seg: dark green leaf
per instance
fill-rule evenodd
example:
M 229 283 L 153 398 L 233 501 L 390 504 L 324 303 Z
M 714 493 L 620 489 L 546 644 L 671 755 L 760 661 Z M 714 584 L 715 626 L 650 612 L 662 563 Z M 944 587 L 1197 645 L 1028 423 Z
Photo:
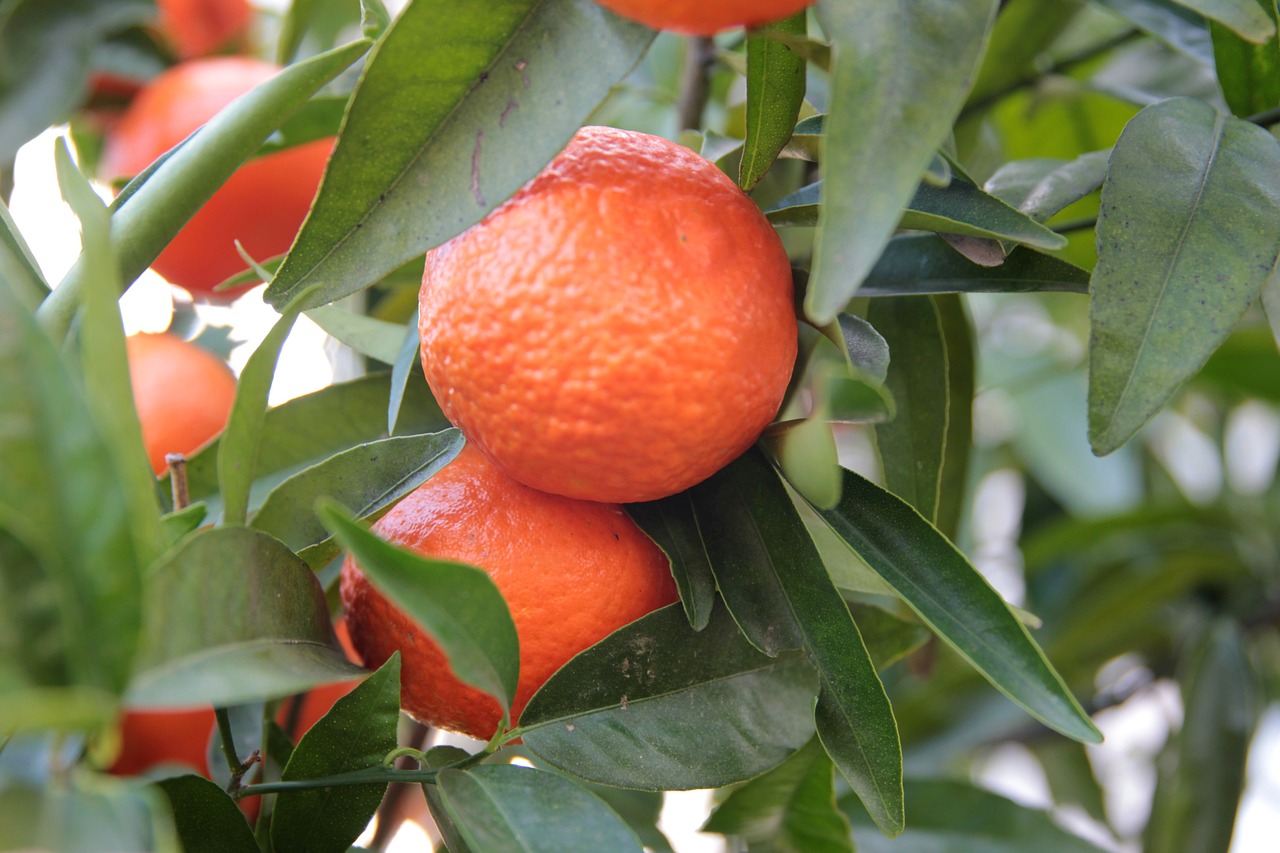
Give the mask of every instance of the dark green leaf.
M 217 784 L 201 776 L 191 774 L 167 778 L 157 783 L 168 799 L 173 811 L 174 825 L 185 853 L 257 853 L 258 847 L 248 823 L 233 799 Z
M 972 184 L 955 176 L 945 188 L 922 183 L 904 213 L 900 223 L 901 228 L 997 239 L 1050 250 L 1064 248 L 1067 239 Z
M 142 640 L 128 697 L 130 704 L 140 706 L 232 705 L 299 692 L 317 684 L 352 677 L 362 672 L 330 645 L 332 632 L 323 592 L 310 569 L 280 542 L 263 533 L 245 528 L 226 527 L 197 532 L 160 561 L 147 580 Z
M 760 181 L 791 137 L 805 93 L 805 59 L 794 49 L 771 35 L 775 32 L 803 38 L 806 32 L 806 13 L 802 12 L 749 33 L 746 46 L 747 71 L 746 132 L 738 180 L 744 190 L 750 190 Z
M 407 7 L 383 36 L 365 68 L 317 200 L 289 256 L 268 289 L 266 298 L 279 308 L 313 282 L 324 282 L 305 307 L 321 305 L 370 285 L 392 269 L 471 226 L 537 173 L 567 142 L 579 125 L 641 57 L 652 38 L 652 31 L 616 17 L 587 0 L 510 0 L 498 5 L 480 0 L 421 0 Z
M 1110 150 L 1089 152 L 1072 161 L 1044 158 L 1014 161 L 998 169 L 985 184 L 986 191 L 1016 208 L 1039 222 L 1045 222 L 1063 209 L 1099 189 L 1104 181 Z
M 687 492 L 683 492 L 657 501 L 627 505 L 626 509 L 628 514 L 659 546 L 671 561 L 671 568 L 685 613 L 693 630 L 700 630 L 707 626 L 715 601 L 715 582 Z
M 673 605 L 661 609 L 613 633 L 602 642 L 576 656 L 534 694 L 521 716 L 523 743 L 538 757 L 579 777 L 607 785 L 654 790 L 688 789 L 720 786 L 755 776 L 775 766 L 813 735 L 810 710 L 815 690 L 815 675 L 797 654 L 768 658 L 745 641 L 724 608 L 716 608 L 703 631 L 694 632 L 680 608 Z
M 316 500 L 324 496 L 352 508 L 357 518 L 368 519 L 380 515 L 450 462 L 462 448 L 463 438 L 455 429 L 440 433 L 390 438 L 352 448 L 291 477 L 271 492 L 253 518 L 251 526 L 272 534 L 298 553 L 314 568 L 321 567 L 337 556 L 340 550 L 314 512 Z
M 766 850 L 781 853 L 854 853 L 849 824 L 843 814 L 836 809 L 833 780 L 833 765 L 819 743 L 813 741 L 772 771 L 734 790 L 714 811 L 701 830 L 740 837 L 747 842 L 751 850 Z
M 1275 21 L 1265 12 L 1256 0 L 1173 0 L 1173 2 L 1199 13 L 1209 20 L 1214 21 L 1234 31 L 1242 38 L 1254 43 L 1261 43 L 1275 36 L 1277 32 Z
M 510 708 L 519 674 L 519 650 L 515 627 L 501 593 L 484 570 L 457 563 L 429 559 L 388 543 L 354 521 L 349 514 L 328 500 L 317 506 L 318 515 L 343 547 L 350 551 L 372 583 L 428 633 L 443 649 L 457 678 L 493 696 L 506 709 Z
M 468 771 L 446 770 L 441 772 L 438 781 L 444 806 L 452 817 L 457 829 L 472 849 L 489 853 L 561 853 L 580 850 L 610 851 L 642 853 L 641 845 L 633 833 L 602 801 L 563 776 L 530 768 L 511 765 L 479 766 Z
M 1089 273 L 1069 263 L 1023 248 L 1015 249 L 999 267 L 983 267 L 966 260 L 934 235 L 899 236 L 891 240 L 859 291 L 862 296 L 887 296 L 950 293 L 1066 291 L 1080 293 L 1088 292 Z
M 837 318 L 849 362 L 854 366 L 883 384 L 888 371 L 891 355 L 888 344 L 878 330 L 871 324 L 862 318 L 848 313 L 841 313 Z
M 308 731 L 294 749 L 281 776 L 282 781 L 313 779 L 378 766 L 386 755 L 397 747 L 400 688 L 400 659 L 397 653 L 351 692 L 337 700 L 329 711 Z M 309 853 L 344 853 L 363 831 L 382 800 L 388 784 L 384 782 L 365 785 L 285 791 L 278 795 L 272 815 L 271 834 L 273 847 L 278 850 L 305 850 Z
M 1098 742 L 1100 735 L 1025 628 L 1000 597 L 963 554 L 907 504 L 854 472 L 846 472 L 841 504 L 835 509 L 821 513 L 828 523 L 930 626 L 994 685 L 1038 719 L 1067 736 L 1087 742 Z
M 869 654 L 878 672 L 884 670 L 907 654 L 924 644 L 932 634 L 918 621 L 909 621 L 894 615 L 878 606 L 847 602 L 852 616 L 867 647 Z
M 1229 849 L 1245 779 L 1245 766 L 1258 712 L 1258 691 L 1239 625 L 1224 619 L 1213 624 L 1192 650 L 1181 681 L 1184 710 L 1183 726 L 1157 761 L 1159 777 L 1143 849 L 1152 853 L 1184 853 Z
M 439 831 L 449 853 L 472 853 L 471 849 L 461 836 L 451 816 L 445 807 L 439 786 L 433 783 L 423 783 L 421 786 L 432 817 Z M 436 746 L 426 752 L 428 769 L 438 769 L 466 758 L 469 754 L 464 750 L 450 746 Z
M 906 782 L 907 829 L 898 840 L 891 842 L 876 832 L 852 796 L 844 796 L 837 803 L 854 825 L 854 837 L 859 853 L 894 853 L 902 849 L 915 853 L 1101 853 L 1095 846 L 1059 827 L 1049 813 L 1020 806 L 1005 798 L 960 781 L 934 780 L 914 780 Z
M 52 784 L 39 788 L 8 780 L 0 781 L 0 850 L 57 851 L 61 853 L 80 853 L 84 851 L 154 851 L 158 853 L 180 853 L 179 840 L 164 815 L 168 810 L 162 796 L 154 789 L 103 776 L 92 778 L 91 784 Z
M 1196 372 L 1228 334 L 1266 282 L 1276 264 L 1280 248 L 1280 148 L 1272 135 L 1253 124 L 1222 116 L 1201 102 L 1178 97 L 1147 108 L 1128 124 L 1112 155 L 1097 228 L 1099 257 L 1092 284 L 1089 366 L 1089 437 L 1095 452 L 1103 456 L 1122 445 L 1159 411 L 1184 380 Z
M 896 726 L 885 692 L 847 607 L 832 582 L 784 486 L 762 455 L 752 450 L 694 489 L 694 507 L 721 594 L 738 624 L 753 645 L 771 655 L 786 649 L 802 649 L 819 672 L 821 685 L 816 714 L 819 734 L 836 764 L 886 832 L 894 835 L 902 829 L 902 758 Z
M 41 302 L 49 294 L 49 288 L 37 263 L 12 217 L 6 204 L 0 198 L 0 283 L 12 289 L 14 295 L 28 311 L 34 312 Z
M 1258 44 L 1247 41 L 1223 26 L 1214 24 L 1210 26 L 1213 43 L 1213 55 L 1219 83 L 1229 106 L 1237 116 L 1246 117 L 1280 106 L 1280 40 L 1274 37 Z M 1258 0 L 1263 11 L 1273 22 L 1280 22 L 1280 15 L 1275 0 Z
M 23 558 L 15 567 L 0 563 L 0 581 L 8 591 L 22 590 L 22 597 L 11 605 L 22 612 L 51 614 L 54 601 L 59 612 L 56 642 L 49 633 L 35 672 L 27 673 L 17 666 L 22 682 L 46 683 L 54 660 L 66 661 L 56 669 L 71 683 L 119 693 L 127 679 L 140 625 L 140 571 L 126 506 L 119 491 L 118 473 L 105 442 L 96 429 L 80 387 L 56 349 L 8 288 L 0 285 L 0 389 L 4 426 L 0 433 L 0 525 L 18 543 Z
M 844 307 L 874 265 L 960 109 L 981 57 L 989 27 L 999 4 L 993 0 L 901 0 L 893 3 L 844 3 L 823 1 L 818 4 L 819 17 L 836 50 L 831 85 L 831 111 L 825 123 L 823 209 L 813 264 L 813 277 L 806 299 L 806 313 L 818 323 L 828 322 Z

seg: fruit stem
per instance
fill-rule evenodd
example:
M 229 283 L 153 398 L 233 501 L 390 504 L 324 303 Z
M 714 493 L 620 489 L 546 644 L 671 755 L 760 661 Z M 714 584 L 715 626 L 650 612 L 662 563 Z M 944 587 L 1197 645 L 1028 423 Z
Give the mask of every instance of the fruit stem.
M 179 511 L 188 507 L 190 502 L 188 481 L 185 455 L 177 453 L 169 453 L 164 458 L 169 469 L 171 484 L 171 490 L 174 512 Z
M 489 757 L 489 752 L 481 751 L 447 765 L 429 770 L 419 769 L 413 770 L 393 768 L 382 765 L 320 778 L 252 784 L 228 791 L 237 799 L 247 797 L 292 790 L 299 790 L 376 783 L 435 783 L 438 774 L 443 770 L 465 769 Z M 411 748 L 401 748 L 388 755 L 388 760 L 397 755 L 411 754 Z

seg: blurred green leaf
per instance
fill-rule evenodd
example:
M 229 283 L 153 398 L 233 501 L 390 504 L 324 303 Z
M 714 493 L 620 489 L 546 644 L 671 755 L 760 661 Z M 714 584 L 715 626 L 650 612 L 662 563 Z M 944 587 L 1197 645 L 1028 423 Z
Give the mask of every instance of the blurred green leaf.
M 1273 136 L 1255 125 L 1220 115 L 1203 103 L 1180 97 L 1147 108 L 1126 127 L 1112 155 L 1097 228 L 1099 259 L 1092 283 L 1089 365 L 1089 436 L 1095 452 L 1102 456 L 1121 446 L 1159 410 L 1185 380 L 1195 373 L 1230 332 L 1270 276 L 1280 250 L 1280 147 Z
M 563 776 L 531 768 L 508 765 L 488 765 L 465 770 L 444 770 L 439 774 L 438 783 L 444 806 L 452 817 L 457 830 L 474 850 L 498 853 L 560 853 L 571 850 L 591 850 L 641 853 L 642 847 L 632 831 L 601 800 Z
M 28 311 L 34 312 L 49 292 L 49 287 L 26 241 L 14 221 L 6 204 L 0 198 L 0 285 L 11 289 L 15 298 L 19 300 Z
M 502 595 L 485 571 L 468 565 L 426 558 L 384 541 L 352 519 L 349 512 L 326 499 L 317 508 L 318 515 L 340 544 L 351 553 L 374 586 L 426 631 L 440 645 L 458 679 L 493 696 L 506 709 L 510 708 L 519 675 L 519 649 L 515 626 Z
M 540 758 L 579 777 L 602 784 L 650 790 L 681 790 L 719 786 L 751 778 L 775 766 L 813 736 L 810 707 L 816 690 L 814 673 L 798 655 L 764 656 L 746 642 L 726 610 L 716 607 L 705 629 L 695 633 L 681 609 L 672 604 L 620 629 L 571 660 L 535 693 L 521 715 L 521 734 L 528 749 Z
M 888 241 L 923 174 L 959 112 L 985 46 L 987 34 L 999 4 L 993 0 L 907 0 L 886 4 L 848 4 L 823 0 L 818 5 L 819 20 L 836 47 L 823 156 L 822 220 L 815 248 L 812 279 L 806 299 L 805 312 L 819 324 L 831 320 L 852 297 Z
M 1195 59 L 1206 66 L 1212 66 L 1214 59 L 1214 51 L 1207 23 L 1201 15 L 1191 10 L 1186 4 L 1180 6 L 1177 0 L 1094 0 L 1162 43 Z
M 257 853 L 258 847 L 248 823 L 233 799 L 217 784 L 201 776 L 190 774 L 160 780 L 157 784 L 167 797 L 172 810 L 175 827 L 184 853 Z
M 424 435 L 396 437 L 362 445 L 340 453 L 291 477 L 271 492 L 253 518 L 250 526 L 273 535 L 299 554 L 313 568 L 322 567 L 341 552 L 314 511 L 318 498 L 329 498 L 353 509 L 356 518 L 373 520 L 423 483 L 453 459 L 462 448 L 464 438 L 455 430 Z
M 332 631 L 323 591 L 310 569 L 275 538 L 248 528 L 222 527 L 195 533 L 158 563 L 146 581 L 142 640 L 127 698 L 130 705 L 145 707 L 182 707 L 204 704 L 226 706 L 299 692 L 317 684 L 348 678 L 363 673 L 330 644 Z
M 812 417 L 780 425 L 770 430 L 765 442 L 788 483 L 809 502 L 820 508 L 829 508 L 838 503 L 840 496 L 841 478 L 835 437 L 824 413 L 818 412 Z
M 907 654 L 924 644 L 932 635 L 930 631 L 917 621 L 908 621 L 872 604 L 862 604 L 846 600 L 852 616 L 863 638 L 875 668 L 879 671 L 883 671 Z
M 887 296 L 953 293 L 1062 291 L 1084 293 L 1088 291 L 1089 273 L 1071 264 L 1025 248 L 1015 249 L 999 267 L 981 267 L 962 257 L 935 235 L 908 235 L 893 238 L 872 269 L 859 292 L 863 296 Z
M 967 110 L 998 97 L 1024 82 L 1038 76 L 1039 65 L 1050 52 L 1050 47 L 1086 8 L 1075 0 L 1009 0 L 1002 4 L 966 105 Z
M 696 631 L 705 628 L 710 619 L 716 596 L 715 581 L 697 525 L 688 493 L 682 492 L 660 500 L 626 505 L 627 513 L 659 546 L 671 561 L 671 570 L 677 586 L 682 604 L 691 627 Z
M 1265 12 L 1256 0 L 1173 0 L 1173 2 L 1199 13 L 1209 20 L 1219 23 L 1235 32 L 1242 38 L 1254 43 L 1261 43 L 1275 36 L 1277 32 L 1275 21 Z
M 812 741 L 780 766 L 732 791 L 715 809 L 700 831 L 736 836 L 746 841 L 750 850 L 781 853 L 854 853 L 848 820 L 836 809 L 832 763 L 817 741 Z
M 1028 744 L 1044 771 L 1053 802 L 1060 806 L 1069 804 L 1079 806 L 1091 818 L 1104 826 L 1107 821 L 1103 790 L 1094 772 L 1086 747 L 1079 743 L 1062 739 L 1045 739 Z
M 350 0 L 292 0 L 286 8 L 281 22 L 277 48 L 278 62 L 282 65 L 288 64 L 309 48 L 311 53 L 324 51 L 336 46 L 344 31 L 360 22 L 360 5 Z
M 1242 628 L 1228 619 L 1219 619 L 1208 628 L 1185 660 L 1181 679 L 1184 710 L 1183 726 L 1157 761 L 1159 776 L 1143 848 L 1150 853 L 1183 853 L 1229 849 L 1245 780 L 1245 766 L 1259 710 L 1256 679 L 1247 656 Z
M 1212 24 L 1210 28 L 1213 42 L 1213 54 L 1219 84 L 1232 112 L 1243 118 L 1280 106 L 1280 39 L 1274 36 L 1260 43 L 1252 43 L 1223 26 Z M 1274 0 L 1255 0 L 1274 24 L 1280 21 L 1280 13 Z
M 802 11 L 793 16 L 750 32 L 746 42 L 747 69 L 746 134 L 738 179 L 739 185 L 745 190 L 751 190 L 766 173 L 779 153 L 791 138 L 805 94 L 805 59 L 785 42 L 772 37 L 775 32 L 803 38 L 806 33 L 806 13 Z
M 902 758 L 896 726 L 885 691 L 846 604 L 835 588 L 783 484 L 761 454 L 751 450 L 693 490 L 695 510 L 722 597 L 747 638 L 759 649 L 773 656 L 786 649 L 801 649 L 819 672 L 821 687 L 815 713 L 818 733 L 837 766 L 870 809 L 881 829 L 892 835 L 902 830 L 901 778 Z
M 153 851 L 157 853 L 180 853 L 181 848 L 165 803 L 158 791 L 121 780 L 100 776 L 79 779 L 75 784 L 50 785 L 38 788 L 7 780 L 0 780 L 0 849 L 80 853 L 84 851 Z
M 306 312 L 308 317 L 330 335 L 361 354 L 389 364 L 395 364 L 401 351 L 404 337 L 404 328 L 401 324 L 393 323 L 329 306 L 322 306 Z
M 560 151 L 580 124 L 641 57 L 653 37 L 652 31 L 622 19 L 586 0 L 514 0 L 497 6 L 481 1 L 422 0 L 407 6 L 378 42 L 365 67 L 316 202 L 289 255 L 267 290 L 266 299 L 279 308 L 313 282 L 323 282 L 304 307 L 321 305 L 365 287 L 395 267 L 469 227 L 512 194 Z
M 400 692 L 400 659 L 397 653 L 353 690 L 336 701 L 331 709 L 304 735 L 293 750 L 281 777 L 282 782 L 312 779 L 379 766 L 386 755 L 396 748 Z M 278 850 L 305 850 L 309 853 L 344 853 L 363 832 L 384 797 L 387 782 L 356 786 L 283 791 L 277 796 L 271 819 L 271 845 Z
M 1101 736 L 1025 628 L 1000 597 L 961 552 L 906 503 L 857 474 L 846 471 L 841 505 L 821 514 L 830 526 L 881 575 L 927 624 L 993 684 L 1038 719 L 1068 737 L 1086 742 L 1097 742 Z

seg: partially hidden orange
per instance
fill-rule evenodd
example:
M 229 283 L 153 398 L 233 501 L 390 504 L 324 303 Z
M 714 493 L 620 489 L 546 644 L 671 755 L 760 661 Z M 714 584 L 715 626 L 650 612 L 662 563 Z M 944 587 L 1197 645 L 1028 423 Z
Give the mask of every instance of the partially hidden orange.
M 173 334 L 132 334 L 126 341 L 133 395 L 149 460 L 157 477 L 168 468 L 164 457 L 170 453 L 191 454 L 220 433 L 226 424 L 235 397 L 236 379 L 228 365 L 208 351 Z
M 241 166 L 196 213 L 151 265 L 155 270 L 172 283 L 204 297 L 215 296 L 214 287 L 247 267 L 234 246 L 237 239 L 256 261 L 286 253 L 310 208 L 334 142 L 321 138 L 253 159 Z M 174 66 L 150 81 L 137 95 L 106 138 L 102 163 L 102 176 L 108 180 L 134 176 L 240 96 L 270 78 L 280 69 L 273 64 L 249 57 L 229 56 L 191 60 Z M 236 294 L 236 290 L 218 293 L 225 297 Z
M 813 4 L 814 0 L 596 0 L 599 4 L 625 17 L 656 29 L 670 30 L 695 35 L 713 35 L 729 28 L 758 26 L 785 18 Z
M 252 20 L 253 11 L 247 0 L 156 0 L 159 17 L 159 28 L 169 41 L 180 58 L 186 59 L 208 55 L 220 49 L 236 46 L 244 37 Z
M 520 675 L 512 709 L 514 722 L 534 692 L 571 657 L 628 623 L 678 599 L 667 559 L 618 506 L 573 500 L 533 490 L 510 479 L 469 445 L 447 466 L 403 500 L 372 527 L 380 537 L 430 557 L 473 564 L 487 571 L 510 609 L 520 643 Z M 340 589 L 353 644 L 367 667 L 378 667 L 397 650 L 402 654 L 401 706 L 422 723 L 487 740 L 502 719 L 496 700 L 456 679 L 443 652 L 422 627 L 391 603 L 372 583 L 349 555 L 342 568 Z
M 539 175 L 477 225 L 427 254 L 420 297 L 421 360 L 428 383 L 448 418 L 483 452 L 517 481 L 541 490 L 585 500 L 622 503 L 657 499 L 697 484 L 746 450 L 775 416 L 792 372 L 798 340 L 789 259 L 774 229 L 752 200 L 713 164 L 681 145 L 644 133 L 587 126 Z

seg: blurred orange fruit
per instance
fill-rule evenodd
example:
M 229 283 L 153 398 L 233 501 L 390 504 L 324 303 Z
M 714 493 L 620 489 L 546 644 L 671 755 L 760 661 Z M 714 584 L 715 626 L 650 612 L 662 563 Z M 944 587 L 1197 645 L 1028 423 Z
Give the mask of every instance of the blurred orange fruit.
M 166 453 L 190 455 L 222 431 L 226 424 L 235 397 L 236 379 L 228 365 L 209 351 L 171 334 L 138 334 L 126 338 L 126 345 L 135 405 L 141 422 L 143 441 L 154 472 L 158 477 L 167 470 Z
M 251 22 L 253 13 L 248 0 L 156 0 L 159 14 L 159 27 L 172 44 L 178 56 L 185 59 L 208 55 L 222 48 L 235 46 L 245 35 Z
M 785 18 L 813 4 L 814 0 L 596 0 L 600 4 L 622 16 L 645 24 L 655 29 L 671 30 L 696 35 L 711 35 L 730 28 L 756 26 Z
M 617 506 L 579 501 L 539 492 L 513 481 L 468 445 L 458 457 L 374 524 L 373 531 L 387 540 L 427 556 L 472 564 L 488 572 L 510 608 L 520 643 L 520 675 L 512 710 L 513 724 L 533 693 L 570 658 L 624 625 L 678 599 L 667 558 Z M 397 650 L 402 654 L 401 707 L 423 723 L 487 740 L 501 721 L 500 707 L 493 698 L 460 682 L 452 673 L 444 653 L 425 631 L 379 592 L 349 555 L 342 568 L 340 588 L 353 643 L 367 667 L 378 667 Z
M 153 262 L 152 267 L 170 282 L 202 296 L 214 296 L 213 287 L 247 267 L 234 246 L 238 239 L 253 259 L 262 260 L 286 253 L 307 214 L 324 171 L 333 140 L 323 138 L 248 161 L 208 200 Z M 277 66 L 253 58 L 233 56 L 193 60 L 175 65 L 152 80 L 138 94 L 105 140 L 102 163 L 102 174 L 107 180 L 134 176 L 241 95 L 268 79 L 279 70 Z
M 652 500 L 678 492 L 706 478 L 747 449 L 775 415 L 789 382 L 798 343 L 789 260 L 775 231 L 751 199 L 714 165 L 681 145 L 648 134 L 588 126 L 534 179 L 482 222 L 427 254 L 420 298 L 421 357 L 426 379 L 448 418 L 483 452 L 515 479 L 536 489 L 587 500 L 621 503 Z

